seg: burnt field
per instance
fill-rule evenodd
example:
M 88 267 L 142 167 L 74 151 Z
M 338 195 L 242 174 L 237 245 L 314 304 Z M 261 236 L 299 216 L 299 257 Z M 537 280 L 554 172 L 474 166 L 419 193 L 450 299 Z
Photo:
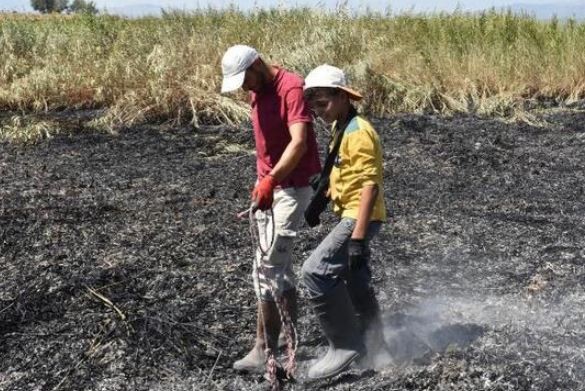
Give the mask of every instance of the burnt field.
M 0 144 L 0 390 L 261 390 L 267 387 L 261 376 L 234 374 L 230 365 L 251 347 L 255 322 L 255 302 L 251 280 L 251 242 L 247 221 L 238 221 L 234 215 L 247 207 L 255 170 L 251 130 L 208 126 L 195 130 L 142 127 L 111 135 L 85 133 L 58 137 L 28 146 Z M 405 115 L 374 121 L 384 143 L 386 201 L 392 219 L 373 244 L 374 284 L 384 311 L 385 335 L 395 362 L 375 369 L 356 368 L 331 381 L 308 384 L 302 381 L 308 365 L 326 346 L 301 288 L 299 367 L 297 382 L 284 385 L 291 390 L 585 390 L 585 111 L 580 107 L 533 112 L 529 122 L 512 122 L 499 119 Z M 297 269 L 336 219 L 328 214 L 321 228 L 303 231 L 295 249 Z

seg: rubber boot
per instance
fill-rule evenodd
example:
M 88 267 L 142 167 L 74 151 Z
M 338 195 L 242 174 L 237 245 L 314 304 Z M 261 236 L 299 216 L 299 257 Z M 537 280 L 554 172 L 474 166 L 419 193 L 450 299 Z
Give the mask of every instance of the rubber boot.
M 296 330 L 298 315 L 297 289 L 291 289 L 283 292 L 283 301 L 284 307 L 286 311 L 289 315 L 293 325 L 293 334 L 291 336 L 293 344 L 294 344 L 296 340 L 296 336 L 294 333 Z M 278 342 L 278 350 L 286 349 L 288 344 L 287 339 L 285 327 L 281 327 Z M 293 348 L 297 348 L 294 345 Z
M 309 369 L 308 378 L 312 380 L 317 380 L 331 378 L 341 373 L 348 368 L 350 364 L 361 356 L 366 351 L 360 336 L 356 316 L 344 282 L 339 282 L 330 293 L 311 300 L 315 313 L 318 318 L 324 333 L 329 343 L 329 347 L 325 356 Z
M 383 327 L 380 314 L 380 307 L 375 295 L 373 288 L 369 287 L 362 289 L 356 289 L 349 283 L 350 295 L 357 315 L 360 333 L 367 349 L 367 356 L 359 364 L 365 367 L 376 367 L 385 365 L 391 363 L 391 359 L 389 354 L 389 350 L 384 338 Z
M 264 373 L 266 361 L 266 342 L 265 337 L 268 337 L 268 344 L 269 348 L 275 351 L 279 333 L 281 327 L 280 316 L 275 303 L 268 301 L 260 301 L 258 310 L 256 342 L 254 346 L 248 354 L 243 358 L 233 363 L 233 368 L 238 371 L 254 373 Z

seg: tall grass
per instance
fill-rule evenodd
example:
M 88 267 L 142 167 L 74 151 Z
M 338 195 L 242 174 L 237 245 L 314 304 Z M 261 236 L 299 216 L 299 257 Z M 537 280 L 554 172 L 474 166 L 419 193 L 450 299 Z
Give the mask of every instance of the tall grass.
M 189 13 L 166 12 L 162 18 L 123 19 L 111 16 L 0 16 L 0 110 L 45 111 L 71 109 L 104 108 L 104 124 L 126 126 L 147 121 L 202 122 L 238 122 L 247 117 L 248 110 L 242 93 L 234 99 L 219 94 L 221 80 L 220 59 L 226 48 L 237 43 L 246 43 L 259 49 L 265 58 L 304 75 L 323 62 L 346 68 L 352 84 L 366 96 L 364 109 L 376 115 L 407 111 L 472 112 L 483 114 L 505 114 L 527 99 L 552 99 L 565 102 L 585 98 L 585 24 L 572 21 L 539 21 L 529 17 L 492 11 L 478 15 L 456 14 L 394 16 L 372 13 L 357 16 L 342 12 L 328 13 L 305 9 L 287 10 L 262 10 L 246 13 L 233 9 L 220 11 L 210 9 Z

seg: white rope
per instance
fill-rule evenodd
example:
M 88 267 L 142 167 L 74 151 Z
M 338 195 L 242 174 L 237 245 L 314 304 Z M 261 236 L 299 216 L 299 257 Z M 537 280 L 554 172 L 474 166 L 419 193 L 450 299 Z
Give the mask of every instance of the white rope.
M 257 209 L 256 205 L 254 204 L 249 208 L 249 212 L 250 232 L 256 249 L 256 244 L 261 253 L 262 257 L 267 256 L 270 249 L 274 243 L 275 237 L 275 224 L 273 212 L 273 208 L 270 208 L 270 212 L 272 224 L 272 233 L 270 242 L 265 251 L 262 247 L 262 244 L 260 240 L 259 233 L 255 228 L 257 225 L 257 221 L 254 216 Z M 267 232 L 267 223 L 264 228 L 264 232 Z M 265 237 L 265 242 L 266 241 L 267 237 Z

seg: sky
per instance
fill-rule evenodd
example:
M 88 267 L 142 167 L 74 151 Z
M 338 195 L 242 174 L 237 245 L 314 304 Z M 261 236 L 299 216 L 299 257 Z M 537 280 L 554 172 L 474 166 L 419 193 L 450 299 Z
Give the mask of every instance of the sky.
M 479 10 L 494 7 L 498 8 L 520 3 L 535 5 L 542 4 L 559 4 L 582 5 L 585 9 L 585 0 L 483 0 L 479 1 L 465 0 L 341 0 L 247 0 L 240 1 L 228 0 L 105 0 L 93 0 L 99 9 L 113 9 L 130 6 L 153 5 L 163 8 L 186 9 L 204 8 L 210 5 L 219 8 L 235 4 L 240 9 L 246 10 L 258 7 L 276 7 L 284 5 L 290 7 L 295 5 L 334 9 L 338 3 L 347 3 L 350 8 L 358 10 L 368 7 L 373 10 L 384 11 L 390 8 L 393 12 L 408 11 L 452 11 L 458 8 L 462 10 Z M 0 0 L 0 10 L 12 10 L 25 11 L 30 10 L 30 0 Z

